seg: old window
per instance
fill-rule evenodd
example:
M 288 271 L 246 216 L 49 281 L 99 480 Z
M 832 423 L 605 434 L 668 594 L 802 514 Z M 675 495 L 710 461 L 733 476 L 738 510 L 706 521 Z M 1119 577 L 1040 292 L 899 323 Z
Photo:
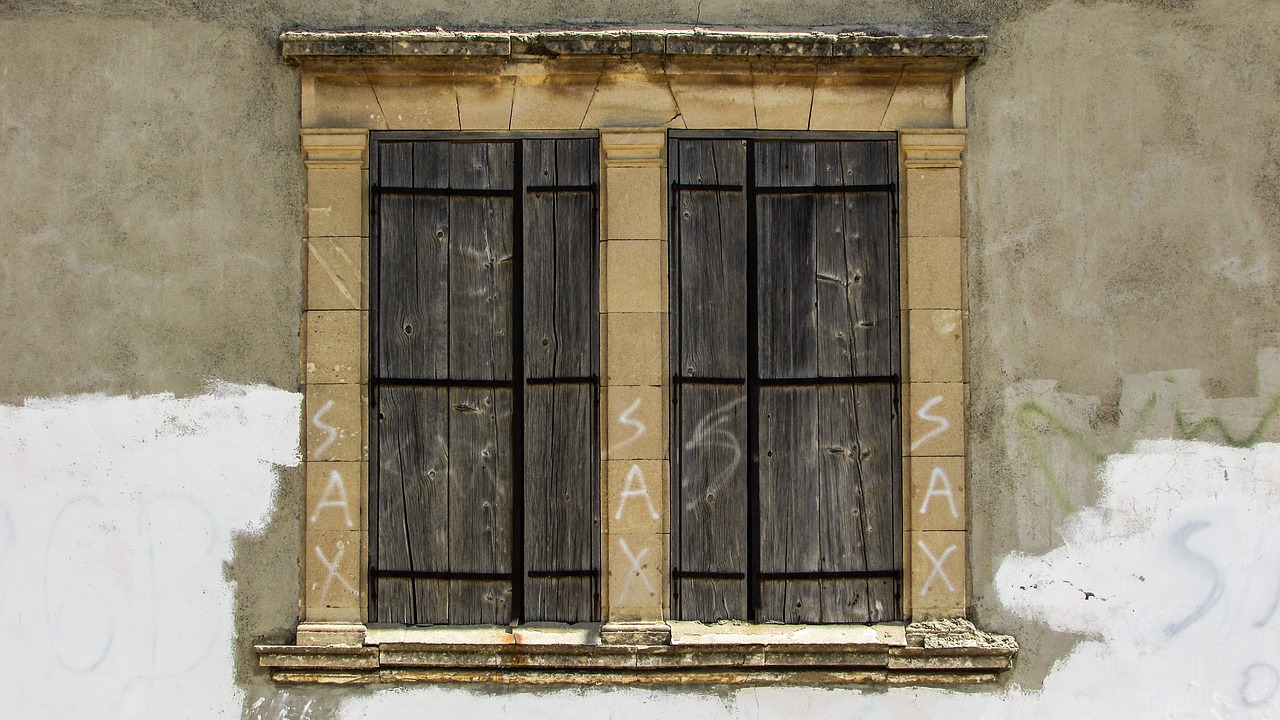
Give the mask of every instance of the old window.
M 902 572 L 900 437 L 896 137 L 892 134 L 780 136 L 766 133 L 735 137 L 673 131 L 668 150 L 671 206 L 672 329 L 672 586 L 675 618 L 708 621 L 728 619 L 792 623 L 876 622 L 899 619 Z
M 372 621 L 411 624 L 506 624 L 514 620 L 586 621 L 599 619 L 600 569 L 598 406 L 598 140 L 585 136 L 531 137 L 373 133 L 370 146 L 371 212 L 370 425 L 370 581 Z

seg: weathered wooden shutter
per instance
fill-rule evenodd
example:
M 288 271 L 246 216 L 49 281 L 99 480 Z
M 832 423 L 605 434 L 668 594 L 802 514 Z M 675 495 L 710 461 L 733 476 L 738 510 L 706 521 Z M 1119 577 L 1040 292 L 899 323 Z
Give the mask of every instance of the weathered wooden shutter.
M 512 620 L 588 621 L 598 616 L 599 572 L 598 466 L 597 145 L 595 139 L 405 139 L 389 134 L 372 141 L 373 216 L 371 405 L 376 442 L 371 447 L 371 586 L 376 621 L 397 623 L 504 624 Z
M 673 198 L 672 277 L 673 428 L 673 581 L 677 617 L 707 621 L 727 618 L 804 623 L 865 622 L 897 618 L 902 577 L 898 409 L 898 283 L 896 229 L 896 145 L 892 139 L 726 139 L 680 136 L 671 138 L 669 161 Z

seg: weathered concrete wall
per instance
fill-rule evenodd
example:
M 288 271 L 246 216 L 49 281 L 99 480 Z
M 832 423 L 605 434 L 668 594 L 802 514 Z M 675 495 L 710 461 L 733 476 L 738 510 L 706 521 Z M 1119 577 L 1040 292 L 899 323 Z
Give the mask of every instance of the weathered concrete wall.
M 386 2 L 7 2 L 0 10 L 0 350 L 0 402 L 78 392 L 197 394 L 212 379 L 297 390 L 302 228 L 296 70 L 279 63 L 274 39 L 281 29 L 417 26 L 528 26 L 564 22 L 775 24 L 966 21 L 988 26 L 988 58 L 970 73 L 969 177 L 972 566 L 977 619 L 1024 642 L 1015 681 L 1038 686 L 1086 628 L 1008 607 L 993 589 L 998 566 L 1013 552 L 1043 554 L 1061 543 L 1056 529 L 1074 512 L 1099 502 L 1101 462 L 1141 438 L 1186 437 L 1242 446 L 1279 439 L 1273 417 L 1280 386 L 1258 375 L 1274 372 L 1276 337 L 1280 170 L 1280 6 L 1267 2 L 968 2 L 796 3 L 767 1 L 449 3 Z M 234 674 L 245 706 L 266 717 L 337 714 L 336 693 L 272 687 L 253 668 L 248 642 L 280 636 L 296 620 L 300 482 L 288 469 L 282 473 L 267 531 L 237 539 L 226 575 L 235 582 Z M 759 693 L 721 697 L 627 694 L 630 712 L 697 707 L 784 715 L 827 706 L 827 695 L 781 696 Z M 439 692 L 460 712 L 496 713 L 527 701 L 523 694 L 481 701 L 484 689 Z M 937 716 L 977 715 L 985 701 L 938 700 Z M 13 469 L 5 493 L 42 478 Z M 1266 669 L 1254 669 L 1246 699 L 1258 699 Z M 858 706 L 880 714 L 915 700 Z M 1173 493 L 1155 515 L 1183 511 Z M 533 714 L 551 714 L 562 700 L 544 701 Z

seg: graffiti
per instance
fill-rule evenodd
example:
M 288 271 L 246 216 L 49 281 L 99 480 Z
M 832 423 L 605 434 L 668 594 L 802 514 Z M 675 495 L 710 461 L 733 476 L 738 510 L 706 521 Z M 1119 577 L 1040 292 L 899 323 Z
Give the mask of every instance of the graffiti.
M 650 548 L 644 548 L 634 554 L 624 538 L 619 538 L 618 545 L 630 564 L 630 570 L 623 585 L 618 594 L 618 598 L 625 599 L 630 597 L 635 585 L 635 580 L 639 580 L 650 597 L 656 596 L 658 591 L 645 573 L 644 559 L 650 553 Z
M 1208 527 L 1210 523 L 1206 521 L 1195 521 L 1187 524 L 1178 529 L 1174 535 L 1173 543 L 1178 555 L 1198 568 L 1207 572 L 1211 581 L 1211 589 L 1203 601 L 1184 619 L 1166 626 L 1166 633 L 1170 636 L 1177 635 L 1202 618 L 1223 596 L 1223 586 L 1221 574 L 1216 566 L 1211 560 L 1189 548 L 1187 544 L 1190 537 Z
M 922 597 L 926 596 L 931 588 L 936 577 L 946 585 L 948 592 L 954 593 L 956 589 L 944 570 L 943 565 L 949 556 L 957 550 L 957 546 L 953 544 L 946 548 L 940 556 L 935 556 L 926 544 L 922 540 L 917 542 L 919 548 L 932 565 L 932 569 L 926 580 L 921 587 L 919 594 Z
M 958 518 L 959 514 L 955 502 L 952 487 L 944 470 L 940 467 L 934 467 L 931 474 L 929 486 L 919 511 L 922 515 L 927 514 L 931 499 L 935 496 L 946 498 L 950 512 L 953 518 Z
M 359 596 L 359 592 L 346 577 L 341 574 L 341 564 L 346 551 L 346 543 L 339 541 L 336 545 L 336 552 L 331 559 L 320 546 L 314 546 L 314 552 L 318 561 L 322 566 L 326 574 L 320 588 L 320 603 L 325 603 L 332 587 L 335 582 L 344 590 L 354 596 Z
M 642 401 L 638 396 L 631 405 L 621 413 L 618 419 L 619 424 L 634 428 L 633 433 L 628 437 L 610 446 L 608 450 L 608 455 L 613 456 L 621 449 L 630 445 L 638 440 L 646 433 L 647 427 L 640 419 L 631 416 L 640 408 Z
M 650 517 L 654 520 L 659 519 L 660 515 L 654 506 L 650 497 L 643 473 L 638 464 L 633 464 L 626 477 L 615 515 L 615 520 L 622 519 L 627 500 L 632 497 L 638 497 L 643 499 Z
M 345 484 L 341 475 L 338 470 L 332 470 L 329 475 L 329 480 L 309 519 L 310 524 L 316 524 L 321 512 L 327 508 L 341 509 L 347 528 L 354 528 L 354 523 L 350 513 Z
M 333 400 L 327 400 L 323 406 L 314 414 L 311 421 L 312 425 L 326 434 L 325 439 L 314 449 L 312 457 L 316 459 L 321 458 L 323 454 L 338 438 L 339 434 L 337 428 L 325 422 L 322 418 L 326 414 L 331 410 L 334 404 Z
M 1020 383 L 1007 393 L 1009 416 L 1016 428 L 1011 449 L 1014 455 L 1025 454 L 1060 513 L 1071 513 L 1080 507 L 1071 490 L 1088 481 L 1108 456 L 1130 452 L 1139 440 L 1162 438 L 1211 441 L 1237 448 L 1252 447 L 1265 440 L 1280 440 L 1274 421 L 1280 413 L 1280 387 L 1266 380 L 1280 374 L 1280 351 L 1270 347 L 1259 353 L 1259 393 L 1258 397 L 1207 399 L 1196 371 L 1165 371 L 1125 377 L 1114 421 L 1102 422 L 1105 415 L 1096 397 L 1068 395 L 1057 390 L 1055 384 L 1038 381 Z
M 923 404 L 916 413 L 922 421 L 934 423 L 935 427 L 912 443 L 911 448 L 913 452 L 928 441 L 945 433 L 950 427 L 950 423 L 944 416 L 931 414 L 932 410 L 944 401 L 943 396 L 935 396 Z

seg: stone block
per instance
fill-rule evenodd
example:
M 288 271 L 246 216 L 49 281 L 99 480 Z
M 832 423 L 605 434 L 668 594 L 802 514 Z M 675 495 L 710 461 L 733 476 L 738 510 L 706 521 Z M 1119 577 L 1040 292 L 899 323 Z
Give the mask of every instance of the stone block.
M 910 504 L 909 512 L 910 530 L 947 530 L 962 531 L 966 529 L 967 514 L 965 472 L 965 459 L 961 457 L 946 457 L 914 456 L 910 459 Z
M 350 383 L 367 382 L 364 335 L 368 314 L 358 310 L 308 311 L 304 317 L 304 327 L 305 383 Z
M 364 491 L 364 463 L 354 462 L 306 462 L 306 507 L 308 531 L 338 531 L 359 530 L 362 526 Z
M 808 76 L 780 76 L 766 72 L 758 72 L 754 79 L 754 104 L 758 129 L 795 130 L 808 129 L 813 98 L 814 78 L 812 74 Z
M 330 167 L 308 168 L 307 176 L 306 212 L 308 237 L 357 237 L 365 235 L 365 194 L 361 168 L 354 164 L 348 167 Z
M 460 82 L 456 85 L 457 111 L 461 130 L 506 130 L 510 128 L 515 87 L 514 78 L 509 76 L 500 76 L 487 78 L 472 76 L 465 82 Z
M 364 551 L 361 533 L 354 531 L 316 531 L 306 533 L 305 587 L 306 605 L 305 617 L 309 621 L 329 621 L 342 620 L 360 623 L 363 604 L 361 593 L 361 571 L 364 561 Z
M 612 460 L 605 463 L 607 482 L 606 526 L 609 533 L 661 533 L 665 531 L 667 511 L 667 477 L 664 471 L 666 460 Z
M 533 129 L 558 130 L 577 129 L 581 127 L 596 89 L 598 74 L 577 73 L 564 75 L 552 75 L 541 72 L 517 75 L 511 115 L 511 130 Z
M 665 127 L 681 114 L 664 76 L 653 72 L 654 68 L 624 66 L 602 74 L 581 126 L 590 128 L 641 127 Z
M 613 385 L 602 389 L 602 399 L 604 408 L 602 445 L 605 449 L 605 457 L 610 460 L 660 459 L 666 457 L 667 452 L 665 427 L 668 415 L 662 387 L 656 385 L 630 386 Z
M 809 129 L 814 130 L 879 130 L 893 92 L 897 77 L 893 75 L 860 75 L 846 76 L 828 75 L 818 77 L 814 87 Z
M 960 382 L 964 380 L 964 352 L 963 313 L 959 310 L 920 309 L 908 311 L 905 315 L 908 323 L 909 351 L 908 370 L 911 382 Z
M 364 282 L 365 275 L 366 241 L 359 237 L 313 237 L 306 241 L 307 258 L 306 265 L 306 307 L 310 310 L 358 310 L 368 308 L 367 288 Z
M 747 75 L 710 75 L 703 73 L 673 73 L 668 75 L 669 83 L 687 128 L 750 129 L 757 127 L 751 76 Z
M 367 457 L 365 441 L 366 406 L 364 396 L 367 386 L 356 384 L 307 384 L 305 389 L 306 423 L 306 456 L 307 460 L 332 461 L 360 461 Z
M 930 128 L 951 126 L 952 120 L 950 76 L 916 76 L 906 75 L 896 86 L 881 125 L 881 129 L 886 130 L 905 128 Z
M 903 402 L 909 413 L 906 420 L 908 443 L 906 452 L 912 456 L 963 456 L 965 448 L 965 423 L 966 389 L 963 383 L 910 383 Z
M 410 78 L 378 77 L 374 81 L 373 89 L 388 130 L 460 130 L 458 98 L 452 82 L 415 82 Z
M 668 593 L 666 546 L 667 536 L 654 533 L 610 533 L 606 536 L 608 557 L 607 572 L 607 622 L 630 621 L 662 621 Z
M 363 646 L 367 628 L 363 624 L 322 622 L 314 623 L 303 623 L 298 626 L 296 633 L 296 643 L 300 646 L 323 647 L 359 647 Z
M 607 167 L 606 172 L 606 211 L 608 240 L 635 239 L 660 240 L 664 238 L 663 225 L 666 209 L 662 199 L 665 179 L 663 169 L 656 167 Z
M 916 531 L 910 533 L 911 573 L 911 594 L 912 620 L 917 621 L 948 617 L 961 617 L 966 614 L 968 599 L 968 587 L 966 533 L 958 531 Z
M 963 305 L 963 292 L 965 277 L 965 243 L 962 237 L 912 237 L 907 239 L 907 258 L 906 289 L 907 307 L 913 309 L 961 309 Z
M 666 312 L 667 247 L 665 242 L 656 240 L 615 240 L 603 244 L 606 263 L 604 312 Z
M 665 350 L 666 346 L 665 325 L 666 313 L 608 313 L 604 316 L 606 371 L 609 385 L 662 385 L 665 375 Z
M 342 78 L 330 76 L 317 76 L 312 85 L 313 100 L 310 106 L 312 113 L 302 118 L 306 127 L 327 128 L 353 128 L 386 129 L 386 123 L 380 105 L 371 85 L 364 79 L 364 73 L 351 78 Z
M 962 190 L 960 168 L 931 167 L 908 169 L 906 181 L 907 201 L 905 211 L 908 236 L 963 237 L 961 205 Z

